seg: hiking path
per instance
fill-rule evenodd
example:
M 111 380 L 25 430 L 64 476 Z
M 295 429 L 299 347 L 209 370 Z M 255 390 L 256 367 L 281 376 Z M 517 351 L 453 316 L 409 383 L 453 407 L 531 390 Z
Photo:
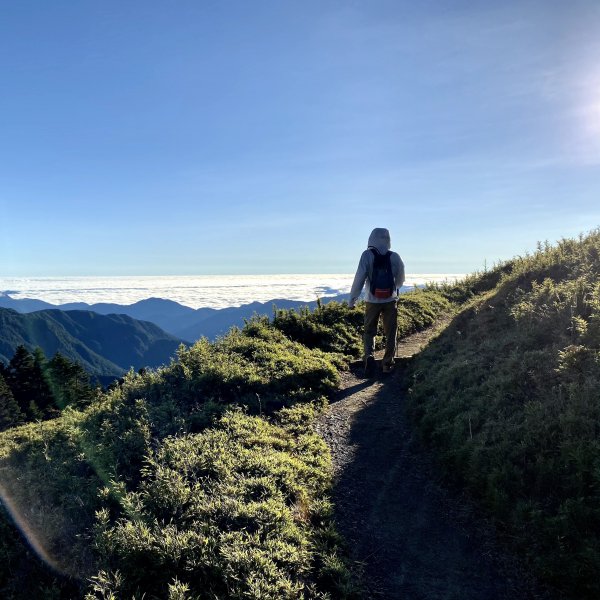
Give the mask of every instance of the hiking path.
M 429 342 L 444 325 L 443 321 L 430 329 L 412 336 L 399 343 L 397 368 L 392 375 L 382 376 L 379 362 L 376 378 L 365 380 L 360 362 L 342 376 L 342 385 L 316 427 L 332 451 L 335 481 L 333 495 L 336 525 L 347 542 L 351 558 L 362 572 L 365 598 L 419 600 L 555 600 L 559 597 L 540 586 L 503 545 L 494 529 L 461 491 L 444 484 L 431 454 L 419 444 L 405 410 L 406 384 L 404 380 L 407 362 Z

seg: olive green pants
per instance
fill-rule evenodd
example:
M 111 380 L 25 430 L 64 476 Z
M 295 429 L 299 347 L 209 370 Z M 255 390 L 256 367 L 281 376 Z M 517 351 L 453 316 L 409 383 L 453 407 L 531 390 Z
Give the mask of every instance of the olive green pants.
M 364 357 L 365 363 L 369 356 L 373 356 L 374 350 L 374 339 L 377 332 L 377 328 L 380 314 L 382 315 L 383 325 L 386 340 L 385 345 L 385 351 L 383 361 L 383 365 L 392 365 L 396 354 L 397 340 L 397 310 L 396 301 L 381 303 L 372 303 L 366 302 L 364 326 Z

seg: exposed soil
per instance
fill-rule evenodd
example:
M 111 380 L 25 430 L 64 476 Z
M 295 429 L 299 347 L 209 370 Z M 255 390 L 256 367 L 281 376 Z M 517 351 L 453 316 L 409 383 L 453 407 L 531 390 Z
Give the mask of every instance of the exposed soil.
M 351 557 L 364 572 L 365 597 L 412 600 L 482 600 L 557 599 L 558 595 L 540 586 L 503 545 L 493 528 L 462 493 L 443 484 L 431 455 L 416 442 L 410 422 L 405 413 L 403 375 L 407 361 L 427 343 L 445 323 L 441 322 L 437 327 L 408 338 L 399 345 L 397 370 L 391 375 L 382 376 L 378 363 L 378 375 L 373 379 L 364 379 L 361 364 L 357 363 L 352 371 L 343 375 L 341 388 L 317 427 L 331 449 L 335 473 L 334 497 L 337 527 L 347 540 Z

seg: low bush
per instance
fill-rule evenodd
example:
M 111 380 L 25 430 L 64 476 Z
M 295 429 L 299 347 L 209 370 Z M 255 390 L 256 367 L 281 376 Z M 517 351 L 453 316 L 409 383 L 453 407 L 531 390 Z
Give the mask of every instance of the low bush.
M 399 297 L 397 305 L 398 309 L 398 337 L 402 338 L 413 333 L 420 331 L 431 325 L 442 315 L 452 310 L 452 304 L 439 290 L 433 289 L 420 290 L 416 288 L 414 291 L 403 294 Z
M 360 311 L 349 308 L 347 303 L 340 303 L 333 301 L 326 304 L 320 304 L 312 313 L 307 307 L 297 311 L 293 309 L 287 310 L 276 310 L 272 322 L 274 328 L 284 333 L 288 338 L 301 343 L 309 348 L 316 348 L 328 352 L 334 352 L 354 357 L 360 356 L 362 351 L 362 337 L 363 317 Z
M 436 448 L 448 476 L 458 478 L 490 511 L 539 573 L 573 598 L 599 598 L 600 584 L 597 577 L 600 563 L 600 231 L 577 240 L 565 240 L 554 246 L 542 245 L 534 255 L 515 259 L 493 289 L 471 299 L 449 326 L 415 361 L 409 407 L 425 440 Z
M 95 532 L 103 572 L 96 577 L 96 592 L 87 596 L 94 599 L 100 589 L 106 596 L 107 582 L 113 582 L 109 589 L 117 597 L 170 598 L 178 585 L 187 592 L 183 597 L 248 598 L 325 598 L 330 592 L 337 598 L 351 579 L 347 569 L 340 569 L 342 581 L 332 586 L 327 566 L 336 555 L 336 546 L 324 544 L 331 521 L 331 506 L 325 496 L 330 486 L 331 468 L 324 441 L 309 428 L 316 412 L 309 405 L 282 410 L 272 422 L 229 410 L 215 426 L 201 433 L 166 438 L 147 459 L 141 483 L 134 493 L 108 487 L 103 493 L 114 500 L 111 506 L 100 511 Z
M 339 554 L 339 540 L 333 532 L 331 508 L 326 495 L 330 471 L 328 450 L 311 429 L 312 420 L 338 382 L 338 370 L 348 364 L 343 355 L 309 348 L 291 340 L 263 319 L 253 319 L 241 330 L 235 329 L 213 344 L 203 339 L 190 348 L 181 347 L 176 361 L 160 369 L 131 373 L 82 411 L 67 409 L 55 420 L 12 428 L 0 434 L 0 483 L 15 505 L 18 520 L 34 537 L 35 546 L 51 567 L 35 589 L 47 584 L 49 597 L 83 597 L 82 580 L 96 573 L 88 593 L 92 597 L 122 597 L 142 587 L 157 598 L 189 598 L 199 595 L 198 581 L 222 594 L 254 594 L 258 597 L 352 597 L 354 586 Z M 17 544 L 18 532 L 4 518 L 1 525 L 7 532 L 2 549 L 9 565 L 27 564 L 28 573 L 35 573 L 33 563 L 21 560 L 29 551 Z M 8 597 L 20 598 L 14 574 L 8 567 L 1 573 L 0 587 Z M 190 518 L 183 514 L 191 509 L 178 494 L 193 494 L 196 502 Z M 158 560 L 164 568 L 164 576 L 150 575 Z M 52 584 L 57 573 L 76 579 Z M 193 562 L 205 551 L 211 555 L 202 564 Z M 195 472 L 185 475 L 185 462 L 194 463 Z M 181 487 L 174 485 L 180 468 Z M 248 574 L 247 582 L 236 580 Z

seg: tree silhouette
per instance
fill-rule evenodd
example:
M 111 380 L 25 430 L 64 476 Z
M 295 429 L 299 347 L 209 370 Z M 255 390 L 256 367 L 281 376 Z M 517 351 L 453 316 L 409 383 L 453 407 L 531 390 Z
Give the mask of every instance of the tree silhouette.
M 47 365 L 47 360 L 41 348 L 34 348 L 33 355 L 34 360 L 33 365 L 33 378 L 32 382 L 33 400 L 37 408 L 40 412 L 40 418 L 46 418 L 56 416 L 59 411 L 52 394 L 50 376 Z
M 27 420 L 42 419 L 47 417 L 52 412 L 54 405 L 52 394 L 44 373 L 45 363 L 45 358 L 41 349 L 36 349 L 32 355 L 24 345 L 19 345 L 9 363 L 5 379 L 11 390 L 15 400 Z
M 24 416 L 19 408 L 19 406 L 15 400 L 11 390 L 1 373 L 0 376 L 0 432 L 20 424 L 24 421 Z
M 70 405 L 81 407 L 87 405 L 94 398 L 94 390 L 90 383 L 90 376 L 81 365 L 70 361 L 61 354 L 57 352 L 54 356 L 47 364 L 47 370 L 52 391 L 55 403 L 58 408 L 62 409 Z

